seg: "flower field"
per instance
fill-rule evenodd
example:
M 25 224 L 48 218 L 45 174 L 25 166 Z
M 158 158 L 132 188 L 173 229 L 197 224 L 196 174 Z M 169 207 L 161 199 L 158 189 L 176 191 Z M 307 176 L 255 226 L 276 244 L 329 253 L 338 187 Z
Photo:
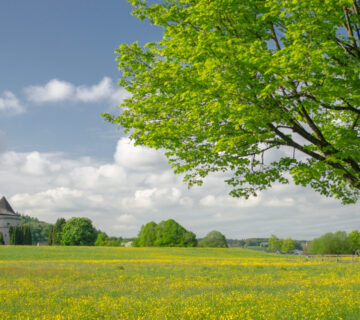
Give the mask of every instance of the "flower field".
M 0 319 L 269 319 L 359 319 L 360 311 L 360 262 L 345 261 L 307 261 L 281 255 L 274 255 L 243 249 L 165 248 L 50 247 L 18 247 L 0 246 Z

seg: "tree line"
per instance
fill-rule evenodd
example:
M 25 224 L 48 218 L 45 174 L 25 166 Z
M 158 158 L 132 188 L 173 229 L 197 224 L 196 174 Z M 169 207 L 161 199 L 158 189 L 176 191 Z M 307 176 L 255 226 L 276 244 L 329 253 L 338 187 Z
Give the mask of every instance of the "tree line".
M 192 232 L 187 230 L 173 219 L 168 219 L 170 220 L 162 221 L 157 224 L 152 221 L 143 226 L 142 226 L 137 238 L 133 242 L 133 246 L 140 247 L 194 247 L 198 246 L 203 247 L 228 247 L 226 239 L 224 235 L 217 231 L 211 231 L 200 241 L 196 240 L 196 235 Z
M 307 249 L 308 253 L 313 254 L 351 254 L 360 249 L 360 233 L 357 229 L 348 234 L 344 231 L 338 231 L 334 233 L 329 232 L 325 234 L 318 238 L 313 239 L 309 245 Z
M 32 236 L 31 231 L 29 226 L 24 225 L 22 226 L 10 226 L 9 228 L 9 232 L 10 244 L 13 245 L 32 245 Z
M 54 225 L 50 227 L 48 237 L 48 245 L 62 245 L 67 246 L 69 245 L 74 246 L 82 245 L 91 246 L 120 246 L 122 238 L 120 237 L 110 237 L 105 233 L 100 230 L 98 230 L 92 225 L 92 221 L 88 218 L 74 217 L 66 221 L 66 218 L 59 218 Z

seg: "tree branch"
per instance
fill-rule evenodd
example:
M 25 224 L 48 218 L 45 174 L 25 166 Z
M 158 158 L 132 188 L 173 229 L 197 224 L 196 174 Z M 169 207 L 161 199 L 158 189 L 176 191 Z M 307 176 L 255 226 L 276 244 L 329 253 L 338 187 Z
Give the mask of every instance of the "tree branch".
M 280 43 L 279 42 L 274 28 L 273 23 L 270 23 L 271 32 L 272 36 L 273 41 L 274 40 L 277 50 L 280 51 L 281 49 Z

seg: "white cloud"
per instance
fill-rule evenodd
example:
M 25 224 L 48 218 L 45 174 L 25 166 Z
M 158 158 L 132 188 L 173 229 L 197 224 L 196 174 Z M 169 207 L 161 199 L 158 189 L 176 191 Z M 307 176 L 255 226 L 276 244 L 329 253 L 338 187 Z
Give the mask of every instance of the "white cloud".
M 283 198 L 275 198 L 271 199 L 265 203 L 267 205 L 265 206 L 274 207 L 290 207 L 295 205 L 295 200 L 289 197 L 285 197 Z
M 124 224 L 132 223 L 136 221 L 136 219 L 133 215 L 127 214 L 123 214 L 118 217 L 117 218 L 116 220 L 121 223 L 126 223 Z
M 138 171 L 142 171 L 147 170 L 150 174 L 153 172 L 148 170 L 150 169 L 158 171 L 160 166 L 161 170 L 165 169 L 170 167 L 169 166 L 165 157 L 161 151 L 159 151 L 141 146 L 134 147 L 134 143 L 127 138 L 123 138 L 118 141 L 116 151 L 114 155 L 115 162 L 119 165 L 125 168 Z
M 24 112 L 25 110 L 18 99 L 12 92 L 8 91 L 4 91 L 2 95 L 1 97 L 0 95 L 0 111 L 3 112 L 13 114 L 19 114 Z
M 217 207 L 217 208 L 221 207 L 228 208 L 226 207 L 235 208 L 242 208 L 251 207 L 255 206 L 259 204 L 261 199 L 261 195 L 260 195 L 256 197 L 251 197 L 248 199 L 243 199 L 235 198 L 228 196 L 222 195 L 220 196 L 208 195 L 200 199 L 200 205 L 204 206 L 205 207 Z
M 68 82 L 62 81 L 57 79 L 53 79 L 43 86 L 30 86 L 24 89 L 27 96 L 28 100 L 39 103 L 50 102 L 57 102 L 67 100 L 72 98 L 75 90 L 74 85 Z
M 342 206 L 339 202 L 324 198 L 310 190 L 297 187 L 292 184 L 286 186 L 278 185 L 254 198 L 248 200 L 231 198 L 227 194 L 229 189 L 223 181 L 225 176 L 214 175 L 205 180 L 203 187 L 188 189 L 179 176 L 173 176 L 162 153 L 142 147 L 134 147 L 127 138 L 118 140 L 113 162 L 101 163 L 91 158 L 67 159 L 62 153 L 41 153 L 36 151 L 27 153 L 7 152 L 0 154 L 0 194 L 7 196 L 15 210 L 54 223 L 58 217 L 86 216 L 92 219 L 95 226 L 111 235 L 126 236 L 135 236 L 142 225 L 150 221 L 158 222 L 165 219 L 173 218 L 200 237 L 214 229 L 219 230 L 231 238 L 241 238 L 253 236 L 265 237 L 273 233 L 279 236 L 306 239 L 340 229 L 350 231 L 360 224 L 357 206 Z
M 114 89 L 113 88 L 112 81 L 109 77 L 104 77 L 98 84 L 88 87 L 84 86 L 80 86 L 76 88 L 75 99 L 85 102 L 98 101 L 110 97 Z
M 30 86 L 24 89 L 25 95 L 29 101 L 42 104 L 43 103 L 52 103 L 64 101 L 69 101 L 86 103 L 93 102 L 107 101 L 113 104 L 119 104 L 124 99 L 130 96 L 126 90 L 115 85 L 109 77 L 104 77 L 99 83 L 91 86 L 81 85 L 77 86 L 69 82 L 56 79 L 52 79 L 44 85 Z

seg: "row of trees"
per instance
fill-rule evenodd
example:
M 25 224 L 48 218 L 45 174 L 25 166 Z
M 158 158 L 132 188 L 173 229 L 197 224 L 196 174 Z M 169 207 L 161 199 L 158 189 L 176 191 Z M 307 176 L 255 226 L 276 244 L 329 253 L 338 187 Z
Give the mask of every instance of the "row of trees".
M 49 231 L 52 226 L 50 223 L 45 222 L 33 217 L 31 217 L 27 215 L 21 215 L 20 218 L 20 226 L 29 226 L 31 231 L 32 238 L 32 242 L 33 244 L 40 243 L 44 243 L 48 241 L 48 237 Z
M 268 241 L 268 250 L 271 251 L 280 251 L 286 253 L 290 253 L 294 251 L 296 247 L 296 244 L 294 240 L 290 238 L 283 239 L 279 239 L 277 236 L 273 235 L 272 234 Z
M 32 236 L 31 231 L 29 226 L 24 225 L 22 226 L 10 226 L 9 230 L 10 244 L 13 245 L 32 245 Z
M 120 237 L 109 237 L 106 233 L 102 232 L 99 232 L 96 240 L 94 244 L 96 246 L 115 246 L 117 247 L 122 245 L 122 238 Z
M 193 232 L 187 230 L 173 219 L 168 219 L 170 220 L 162 221 L 158 224 L 152 221 L 143 226 L 140 231 L 137 238 L 133 241 L 133 246 L 140 247 L 193 247 L 197 246 L 204 247 L 228 247 L 226 239 L 224 235 L 217 231 L 211 231 L 198 243 L 196 236 Z
M 165 221 L 161 221 L 158 225 L 154 222 L 150 222 L 143 226 L 142 227 L 137 238 L 133 242 L 133 246 L 144 247 L 193 247 L 197 246 L 197 242 L 195 234 L 187 230 L 174 220 L 170 219 Z
M 120 246 L 122 238 L 120 237 L 110 237 L 105 233 L 95 229 L 92 224 L 91 220 L 87 218 L 72 218 L 67 221 L 63 218 L 59 218 L 54 225 L 50 227 L 48 237 L 48 245 L 66 245 L 109 246 Z
M 357 229 L 348 234 L 344 231 L 338 231 L 334 233 L 329 232 L 325 234 L 318 238 L 313 239 L 309 245 L 308 252 L 312 254 L 348 254 L 352 253 L 356 250 L 360 250 L 360 233 Z
M 94 228 L 90 219 L 86 218 L 78 218 L 74 217 L 67 221 L 63 218 L 59 218 L 56 222 L 54 226 L 49 230 L 49 236 L 48 241 L 49 245 L 81 245 L 90 246 L 94 245 L 98 235 L 98 231 Z

